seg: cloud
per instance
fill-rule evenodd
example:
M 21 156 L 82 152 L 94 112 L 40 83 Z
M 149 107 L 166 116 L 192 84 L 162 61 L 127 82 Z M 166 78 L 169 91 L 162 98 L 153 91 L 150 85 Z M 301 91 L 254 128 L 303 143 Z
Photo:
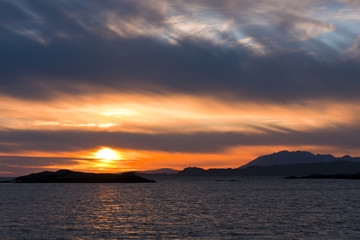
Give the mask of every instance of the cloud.
M 105 146 L 122 149 L 144 150 L 174 152 L 204 153 L 205 152 L 221 152 L 230 147 L 241 146 L 300 146 L 304 145 L 323 146 L 331 146 L 337 148 L 350 149 L 359 148 L 359 137 L 360 130 L 358 126 L 335 126 L 331 127 L 312 129 L 308 131 L 293 130 L 281 127 L 271 128 L 257 127 L 259 132 L 205 132 L 183 133 L 166 133 L 156 134 L 140 133 L 118 132 L 60 131 L 13 130 L 4 130 L 0 132 L 0 145 L 4 150 L 8 145 L 11 152 L 32 151 L 59 152 L 74 152 L 94 149 L 100 146 Z
M 73 156 L 105 146 L 132 151 L 135 157 L 140 151 L 161 154 L 161 164 L 177 154 L 176 165 L 186 154 L 191 164 L 194 155 L 202 155 L 201 161 L 214 161 L 218 164 L 226 154 L 229 164 L 239 155 L 229 150 L 234 148 L 265 149 L 287 146 L 294 149 L 305 145 L 310 147 L 355 152 L 359 147 L 358 107 L 360 86 L 359 29 L 359 2 L 354 0 L 306 0 L 298 1 L 276 0 L 225 0 L 219 1 L 197 0 L 187 2 L 176 0 L 106 0 L 62 0 L 58 1 L 36 0 L 2 0 L 0 4 L 0 113 L 0 154 L 1 172 L 20 172 L 22 165 L 44 170 L 49 165 L 74 164 L 73 160 L 66 158 L 42 158 L 42 156 Z M 150 156 L 146 161 L 155 162 Z
M 356 56 L 360 56 L 360 36 L 358 37 L 357 37 L 355 41 L 354 42 L 354 43 L 348 50 L 350 53 Z
M 31 157 L 19 155 L 14 155 L 8 156 L 4 155 L 0 155 L 0 170 L 1 168 L 0 174 L 3 176 L 18 176 L 32 173 L 37 172 L 45 171 L 49 171 L 49 168 L 53 168 L 58 169 L 62 166 L 72 166 L 76 165 L 78 159 L 74 158 L 58 157 Z M 91 161 L 88 158 L 87 161 Z
M 177 93 L 193 95 L 209 95 L 219 98 L 228 98 L 237 101 L 266 101 L 283 102 L 302 101 L 310 99 L 358 99 L 360 70 L 358 59 L 346 59 L 347 51 L 341 52 L 317 37 L 338 29 L 325 19 L 314 18 L 318 6 L 326 7 L 327 1 L 292 3 L 280 1 L 261 1 L 256 4 L 252 1 L 223 1 L 219 2 L 197 1 L 185 4 L 175 1 L 150 2 L 146 1 L 92 1 L 85 4 L 81 1 L 35 1 L 1 1 L 0 36 L 2 40 L 0 62 L 0 93 L 18 98 L 37 100 L 60 98 L 67 94 L 72 96 L 96 92 L 148 92 L 166 94 Z M 287 11 L 282 14 L 276 5 Z M 245 45 L 243 39 L 251 39 Z
M 29 168 L 36 167 L 46 167 L 52 165 L 61 165 L 74 164 L 74 160 L 80 160 L 75 158 L 53 157 L 39 157 L 17 156 L 0 156 L 0 165 L 5 165 L 11 167 L 31 167 Z M 89 159 L 85 159 L 88 160 L 89 162 Z
M 328 23 L 324 21 L 298 16 L 296 16 L 296 20 L 297 21 L 292 21 L 288 19 L 283 19 L 286 21 L 285 25 L 290 25 L 287 30 L 289 34 L 303 41 L 318 37 L 319 35 L 331 32 L 333 32 L 336 28 L 334 24 Z M 294 19 L 295 16 L 290 16 Z

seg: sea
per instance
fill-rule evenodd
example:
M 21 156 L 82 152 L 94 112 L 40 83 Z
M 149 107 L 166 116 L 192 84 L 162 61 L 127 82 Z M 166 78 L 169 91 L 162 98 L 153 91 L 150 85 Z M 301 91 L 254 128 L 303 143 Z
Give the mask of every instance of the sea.
M 161 177 L 153 177 L 157 183 L 138 183 L 134 184 L 108 183 L 104 184 L 50 183 L 36 184 L 6 183 L 0 184 L 0 239 L 204 239 L 360 239 L 360 181 L 352 180 L 310 179 L 285 179 L 281 177 Z

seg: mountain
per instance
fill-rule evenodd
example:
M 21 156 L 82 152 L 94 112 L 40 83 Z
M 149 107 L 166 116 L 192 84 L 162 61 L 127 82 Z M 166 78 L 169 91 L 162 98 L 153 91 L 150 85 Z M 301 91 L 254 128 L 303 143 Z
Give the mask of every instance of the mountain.
M 206 170 L 201 168 L 195 167 L 190 167 L 186 168 L 181 171 L 179 171 L 177 175 L 182 176 L 199 176 L 208 175 L 212 173 L 213 171 L 224 171 L 224 174 L 230 174 L 230 172 L 226 171 L 226 169 L 212 169 Z
M 289 164 L 278 165 L 264 166 L 250 166 L 245 168 L 229 169 L 213 169 L 205 170 L 201 168 L 186 168 L 178 173 L 179 176 L 288 176 L 292 175 L 296 176 L 300 176 L 312 174 L 354 174 L 360 172 L 360 162 L 335 161 L 328 163 L 321 162 L 315 163 Z
M 181 176 L 223 176 L 227 175 L 234 176 L 280 176 L 318 174 L 352 174 L 360 172 L 360 157 L 352 157 L 347 155 L 337 158 L 329 154 L 317 154 L 317 155 L 304 151 L 282 151 L 267 155 L 261 156 L 250 162 L 238 168 L 232 169 L 231 168 L 225 169 L 211 169 L 205 170 L 201 168 L 192 167 L 186 168 L 177 174 Z
M 327 163 L 337 161 L 360 162 L 360 157 L 351 157 L 347 155 L 339 158 L 334 157 L 333 155 L 327 154 L 319 154 L 315 155 L 309 152 L 303 151 L 281 151 L 273 154 L 261 156 L 250 162 L 240 167 L 245 168 L 251 166 L 269 166 L 273 165 L 296 164 L 300 164 L 311 163 L 322 162 Z
M 163 168 L 154 170 L 140 171 L 136 171 L 136 173 L 143 174 L 170 174 L 168 175 L 172 174 L 176 174 L 180 171 L 179 170 L 175 170 L 170 168 Z
M 99 173 L 90 173 L 76 172 L 68 170 L 58 170 L 60 171 L 53 172 L 47 171 L 38 173 L 34 173 L 29 175 L 18 177 L 11 181 L 17 183 L 136 183 L 155 182 L 154 180 L 150 180 L 136 175 L 132 172 L 123 173 L 121 174 Z

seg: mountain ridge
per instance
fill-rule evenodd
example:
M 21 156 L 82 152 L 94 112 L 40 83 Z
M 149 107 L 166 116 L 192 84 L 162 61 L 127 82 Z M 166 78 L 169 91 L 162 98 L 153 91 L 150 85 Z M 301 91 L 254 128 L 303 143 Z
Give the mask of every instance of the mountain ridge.
M 286 150 L 266 155 L 260 156 L 255 159 L 244 165 L 238 168 L 245 168 L 251 166 L 267 166 L 276 165 L 293 164 L 310 163 L 323 162 L 327 163 L 337 161 L 360 162 L 360 157 L 352 157 L 348 155 L 340 157 L 335 157 L 330 154 L 314 154 L 310 152 L 306 151 L 289 151 Z
M 352 157 L 348 155 L 341 157 L 335 157 L 330 154 L 314 154 L 310 152 L 302 151 L 289 151 L 286 150 L 261 156 L 246 164 L 237 168 L 229 168 L 225 169 L 221 168 L 211 168 L 207 170 L 196 167 L 189 167 L 182 170 L 176 175 L 185 176 L 198 176 L 221 175 L 257 176 L 276 176 L 297 175 L 320 174 L 352 174 L 360 172 L 360 157 Z
M 225 169 L 215 168 L 206 170 L 201 168 L 193 167 L 186 168 L 177 174 L 179 176 L 288 176 L 292 175 L 296 176 L 300 176 L 312 174 L 354 174 L 360 172 L 360 162 L 335 161 L 328 163 L 321 162 L 313 163 L 291 164 L 276 165 L 266 166 L 250 166 L 246 168 Z
M 162 168 L 158 169 L 151 170 L 139 171 L 135 171 L 136 173 L 141 174 L 165 174 L 172 175 L 176 174 L 181 170 L 178 170 L 170 168 Z

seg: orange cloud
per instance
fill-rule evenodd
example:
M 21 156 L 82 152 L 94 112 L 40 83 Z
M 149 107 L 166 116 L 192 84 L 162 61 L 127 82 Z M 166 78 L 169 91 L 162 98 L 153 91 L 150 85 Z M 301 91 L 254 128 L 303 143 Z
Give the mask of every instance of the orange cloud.
M 2 104 L 0 108 L 2 115 L 0 128 L 27 129 L 52 129 L 56 130 L 65 129 L 99 130 L 139 132 L 185 132 L 208 131 L 258 131 L 262 128 L 270 128 L 278 126 L 296 130 L 301 130 L 336 125 L 357 123 L 360 110 L 359 104 L 345 102 L 307 102 L 299 104 L 269 104 L 243 103 L 214 99 L 202 96 L 196 97 L 181 95 L 139 95 L 133 94 L 109 95 L 85 96 L 76 99 L 68 98 L 50 102 L 29 102 L 1 97 Z
M 168 95 L 112 94 L 100 95 L 85 95 L 76 99 L 64 97 L 60 100 L 45 102 L 27 102 L 7 97 L 0 97 L 2 117 L 0 123 L 0 128 L 7 129 L 56 130 L 78 129 L 84 131 L 122 131 L 146 133 L 181 133 L 185 134 L 195 132 L 234 132 L 257 133 L 271 129 L 278 131 L 286 130 L 307 131 L 314 129 L 335 126 L 346 126 L 356 124 L 359 119 L 360 108 L 357 104 L 346 102 L 307 102 L 300 104 L 263 104 L 234 102 L 201 96 L 197 97 L 184 95 Z M 282 150 L 307 150 L 319 153 L 348 154 L 360 154 L 356 149 L 339 149 L 334 147 L 320 146 L 260 146 L 243 146 L 229 148 L 221 152 L 209 153 L 196 153 L 125 149 L 116 149 L 125 158 L 108 162 L 102 162 L 94 158 L 94 152 L 99 149 L 83 150 L 79 152 L 70 152 L 38 150 L 30 150 L 19 153 L 0 152 L 0 155 L 14 156 L 19 155 L 33 157 L 58 157 L 75 158 L 72 162 L 64 165 L 56 164 L 44 166 L 51 169 L 66 168 L 85 171 L 106 172 L 114 172 L 134 170 L 142 170 L 166 167 L 181 169 L 188 166 L 195 166 L 207 168 L 218 167 L 238 167 L 252 160 L 258 156 Z

